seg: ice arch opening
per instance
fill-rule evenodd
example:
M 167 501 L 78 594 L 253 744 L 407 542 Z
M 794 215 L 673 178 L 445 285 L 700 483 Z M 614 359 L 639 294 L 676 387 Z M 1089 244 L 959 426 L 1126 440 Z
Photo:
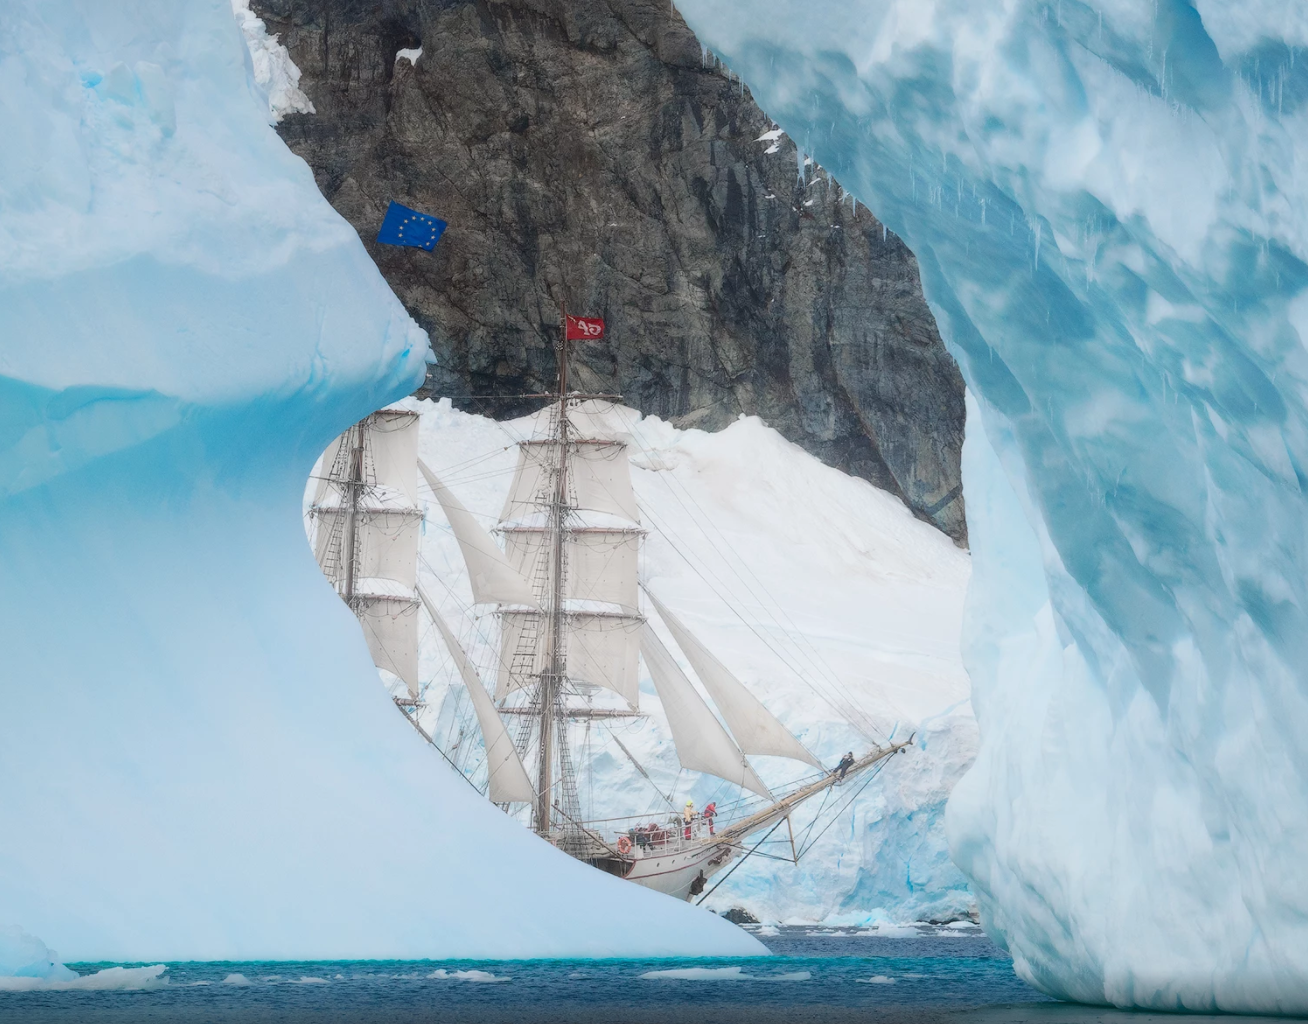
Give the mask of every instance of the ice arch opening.
M 1057 996 L 1125 1006 L 1276 1012 L 1308 1012 L 1308 881 L 1298 865 L 1308 844 L 1308 625 L 1307 621 L 1308 359 L 1308 8 L 1285 3 L 935 0 L 681 0 L 689 25 L 748 82 L 768 114 L 907 242 L 919 258 L 926 293 L 972 393 L 964 461 L 974 565 L 967 645 L 983 751 L 950 803 L 951 850 L 976 885 L 987 928 L 1006 942 L 1022 975 Z
M 397 715 L 377 680 L 357 624 L 323 578 L 305 544 L 299 509 L 305 476 L 328 440 L 360 416 L 410 391 L 422 379 L 427 341 L 390 292 L 354 234 L 319 195 L 309 170 L 275 135 L 229 0 L 15 1 L 0 14 L 0 477 L 0 821 L 0 930 L 18 924 L 72 960 L 586 956 L 761 953 L 758 942 L 720 919 L 596 872 L 547 847 L 458 782 Z

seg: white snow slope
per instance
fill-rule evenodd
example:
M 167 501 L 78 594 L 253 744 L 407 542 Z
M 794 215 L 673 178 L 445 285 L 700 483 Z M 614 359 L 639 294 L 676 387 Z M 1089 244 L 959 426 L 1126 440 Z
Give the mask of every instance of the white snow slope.
M 976 738 L 958 646 L 969 558 L 937 530 L 913 518 L 899 500 L 815 460 L 756 419 L 742 419 L 717 434 L 681 429 L 624 408 L 603 415 L 599 433 L 629 442 L 634 484 L 649 534 L 640 573 L 651 589 L 828 765 L 868 744 L 821 695 L 838 691 L 884 735 L 918 733 L 914 748 L 895 758 L 868 789 L 839 788 L 822 814 L 820 828 L 835 821 L 797 866 L 756 857 L 738 869 L 707 903 L 719 910 L 741 905 L 764 921 L 861 924 L 950 918 L 967 914 L 974 904 L 964 879 L 948 858 L 942 818 L 948 791 L 974 757 Z M 404 402 L 421 413 L 422 457 L 464 504 L 491 526 L 508 489 L 516 458 L 515 440 L 531 435 L 533 418 L 501 423 L 454 411 L 447 402 Z M 420 576 L 487 680 L 492 678 L 496 627 L 487 607 L 471 615 L 468 576 L 439 505 L 430 497 Z M 593 726 L 583 757 L 583 810 L 592 818 L 648 813 L 653 821 L 671 810 L 613 741 L 607 724 Z M 709 776 L 681 775 L 653 685 L 643 679 L 641 701 L 650 718 L 612 729 L 679 809 L 691 797 L 700 808 L 713 799 L 727 813 L 738 790 Z M 455 756 L 477 781 L 485 780 L 481 749 L 463 687 L 434 630 L 423 634 L 421 663 L 432 707 L 427 725 L 449 750 L 463 728 L 472 730 Z M 779 783 L 806 774 L 805 766 L 767 756 L 755 759 L 766 782 Z M 790 858 L 789 839 L 783 827 L 762 852 Z M 817 803 L 796 816 L 796 842 L 819 837 L 806 829 Z M 655 621 L 670 650 L 674 641 Z
M 15 0 L 0 7 L 0 576 L 0 653 L 0 915 L 78 960 L 710 954 L 753 954 L 760 944 L 721 919 L 599 874 L 546 847 L 469 790 L 397 715 L 376 677 L 355 621 L 324 580 L 304 542 L 299 506 L 305 475 L 330 438 L 359 416 L 411 390 L 422 378 L 427 346 L 350 229 L 319 195 L 309 171 L 275 136 L 230 0 Z
M 1308 649 L 1308 4 L 1294 0 L 680 0 L 690 26 L 743 77 L 778 124 L 906 240 L 918 257 L 927 296 L 972 393 L 964 469 L 974 569 L 964 648 L 982 740 L 977 762 L 950 799 L 948 828 L 953 856 L 975 883 L 985 926 L 1011 949 L 1018 972 L 1048 992 L 1080 1000 L 1150 1008 L 1308 1013 Z

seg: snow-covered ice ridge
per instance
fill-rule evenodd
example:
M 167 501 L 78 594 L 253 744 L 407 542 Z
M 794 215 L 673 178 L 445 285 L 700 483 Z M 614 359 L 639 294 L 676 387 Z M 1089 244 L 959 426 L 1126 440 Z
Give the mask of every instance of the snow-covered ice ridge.
M 955 791 L 947 818 L 954 858 L 975 881 L 985 926 L 1009 945 L 1019 973 L 1050 993 L 1086 1001 L 1171 1009 L 1308 1012 L 1308 787 L 1308 353 L 1308 5 L 1282 0 L 1010 0 L 680 0 L 689 25 L 742 75 L 775 121 L 906 240 L 919 259 L 926 294 L 972 393 L 963 468 L 975 565 L 964 647 L 982 739 L 978 762 Z
M 541 843 L 460 783 L 398 715 L 377 680 L 356 622 L 325 581 L 304 541 L 298 501 L 309 469 L 332 435 L 421 382 L 429 345 L 381 278 L 353 231 L 320 196 L 308 167 L 277 138 L 230 0 L 12 0 L 0 15 L 0 568 L 4 672 L 0 684 L 0 926 L 20 925 L 8 971 L 66 981 L 34 934 L 71 960 L 755 954 L 761 945 L 729 923 L 590 870 Z
M 918 732 L 915 747 L 894 759 L 870 787 L 838 788 L 825 808 L 818 829 L 836 820 L 798 866 L 755 857 L 739 868 L 707 902 L 717 910 L 742 906 L 764 921 L 861 924 L 951 918 L 967 914 L 975 904 L 960 873 L 949 860 L 942 819 L 948 792 L 975 755 L 976 735 L 958 643 L 970 558 L 937 530 L 915 519 L 898 499 L 823 464 L 752 417 L 717 433 L 680 429 L 620 407 L 600 417 L 598 434 L 627 441 L 647 538 L 641 574 L 648 585 L 829 766 L 849 748 L 861 753 L 869 744 L 804 680 L 839 689 L 886 734 Z M 515 440 L 531 436 L 534 418 L 502 423 L 453 410 L 448 402 L 404 401 L 403 405 L 420 413 L 420 456 L 464 504 L 491 526 L 503 503 L 516 461 Z M 425 590 L 438 602 L 485 679 L 492 677 L 496 631 L 491 615 L 471 615 L 471 591 L 458 547 L 436 502 L 431 501 L 419 569 Z M 590 820 L 642 813 L 665 819 L 670 809 L 614 742 L 607 724 L 597 724 L 581 754 L 583 809 Z M 679 808 L 690 797 L 700 809 L 711 799 L 725 812 L 738 791 L 726 783 L 680 772 L 657 696 L 646 678 L 640 702 L 651 717 L 611 729 Z M 449 746 L 464 729 L 476 734 L 462 684 L 435 630 L 427 626 L 420 647 L 422 678 L 430 680 L 428 729 Z M 769 784 L 781 784 L 809 770 L 784 759 L 758 758 L 758 769 Z M 795 815 L 796 842 L 817 837 L 807 828 L 818 800 Z M 459 759 L 483 781 L 480 748 L 469 755 L 466 739 Z M 790 857 L 784 828 L 762 852 Z

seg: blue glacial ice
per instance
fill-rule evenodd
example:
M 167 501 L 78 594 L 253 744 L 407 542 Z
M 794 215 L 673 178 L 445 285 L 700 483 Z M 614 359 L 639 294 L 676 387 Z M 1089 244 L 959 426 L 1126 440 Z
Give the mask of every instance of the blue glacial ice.
M 759 943 L 722 920 L 586 868 L 541 843 L 458 780 L 404 722 L 380 687 L 354 619 L 324 581 L 303 538 L 299 499 L 309 469 L 330 438 L 362 414 L 408 392 L 422 379 L 428 346 L 347 226 L 320 197 L 308 168 L 276 138 L 230 0 L 15 0 L 0 9 L 0 577 L 0 821 L 0 964 L 9 972 L 60 974 L 35 934 L 72 960 L 732 954 L 758 953 Z
M 986 927 L 1009 946 L 1020 974 L 1051 994 L 1091 1002 L 1164 1009 L 1308 1012 L 1308 743 L 1308 264 L 1308 5 L 1287 0 L 1010 0 L 680 0 L 679 8 L 706 44 L 747 81 L 775 121 L 866 204 L 917 253 L 928 298 L 971 390 L 964 472 L 975 566 L 964 642 L 982 740 L 978 761 L 954 792 L 947 817 L 953 857 L 974 882 Z

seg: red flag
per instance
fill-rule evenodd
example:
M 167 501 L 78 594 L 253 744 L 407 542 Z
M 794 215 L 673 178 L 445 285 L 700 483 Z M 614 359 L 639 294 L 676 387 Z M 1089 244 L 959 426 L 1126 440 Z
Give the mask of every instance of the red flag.
M 604 335 L 604 319 L 578 317 L 566 315 L 566 340 L 590 341 L 601 340 Z

